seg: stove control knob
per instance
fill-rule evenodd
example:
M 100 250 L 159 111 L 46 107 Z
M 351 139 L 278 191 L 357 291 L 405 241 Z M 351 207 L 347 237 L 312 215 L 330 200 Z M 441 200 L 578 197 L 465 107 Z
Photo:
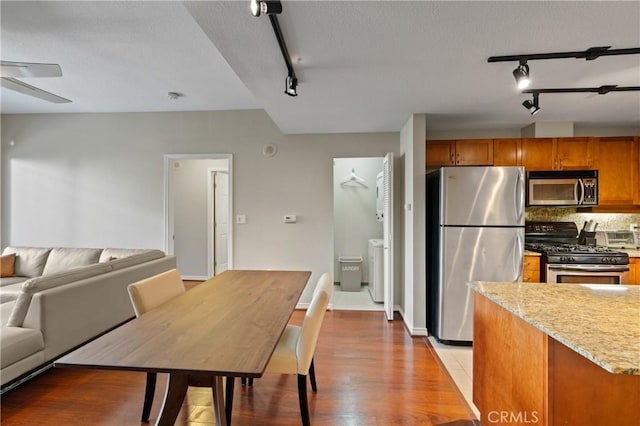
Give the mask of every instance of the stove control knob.
M 570 260 L 570 261 L 575 263 L 576 260 L 575 257 L 571 257 Z
M 565 256 L 561 256 L 560 259 L 561 262 L 566 263 L 568 260 L 569 259 Z

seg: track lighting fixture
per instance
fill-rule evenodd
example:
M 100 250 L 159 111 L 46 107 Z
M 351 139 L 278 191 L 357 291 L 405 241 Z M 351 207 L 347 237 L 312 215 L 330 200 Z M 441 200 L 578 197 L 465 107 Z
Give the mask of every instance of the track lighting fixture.
M 498 56 L 493 56 L 488 58 L 488 62 L 501 62 L 522 61 L 556 59 L 571 58 L 590 60 L 594 60 L 602 56 L 613 56 L 635 54 L 640 54 L 640 48 L 610 49 L 611 46 L 600 46 L 598 47 L 592 47 L 583 51 L 575 51 L 551 53 L 529 54 Z
M 290 76 L 292 75 L 287 75 L 286 79 L 285 80 L 285 91 L 284 93 L 288 95 L 293 97 L 297 96 L 297 92 L 296 88 L 298 83 L 297 82 L 297 78 Z
M 529 71 L 529 67 L 526 60 L 521 60 L 517 68 L 513 70 L 513 74 L 517 84 L 518 89 L 522 90 L 529 86 L 530 82 Z
M 640 86 L 620 87 L 616 85 L 604 85 L 599 87 L 587 88 L 564 88 L 542 89 L 534 89 L 522 90 L 528 87 L 530 82 L 529 75 L 529 69 L 527 61 L 532 60 L 539 60 L 569 58 L 583 58 L 588 61 L 597 59 L 602 56 L 612 56 L 636 54 L 640 54 L 640 48 L 610 49 L 611 46 L 599 46 L 580 51 L 561 52 L 553 53 L 529 54 L 501 56 L 493 56 L 488 58 L 488 62 L 496 62 L 519 61 L 519 65 L 513 70 L 513 74 L 519 89 L 524 93 L 529 93 L 533 94 L 533 100 L 526 100 L 521 104 L 533 115 L 540 111 L 539 102 L 539 93 L 564 93 L 591 92 L 604 95 L 614 91 L 640 91 Z
M 285 80 L 285 94 L 293 97 L 297 96 L 297 89 L 298 81 L 284 38 L 278 19 L 276 15 L 282 13 L 282 5 L 280 1 L 250 0 L 250 7 L 251 11 L 254 16 L 260 16 L 261 13 L 267 14 L 273 29 L 276 39 L 281 51 L 287 70 L 287 76 Z
M 269 15 L 278 14 L 282 13 L 282 5 L 280 1 L 256 0 L 250 0 L 250 8 L 252 15 L 258 17 L 261 13 Z
M 626 86 L 622 87 L 615 85 L 604 85 L 599 87 L 573 88 L 550 88 L 546 89 L 540 88 L 524 90 L 522 93 L 530 93 L 534 94 L 545 93 L 595 93 L 603 95 L 607 94 L 611 92 L 619 92 L 640 91 L 640 86 Z
M 542 109 L 539 107 L 539 94 L 537 93 L 533 93 L 533 101 L 529 100 L 525 100 L 522 104 L 530 113 L 532 115 L 533 115 L 537 113 Z

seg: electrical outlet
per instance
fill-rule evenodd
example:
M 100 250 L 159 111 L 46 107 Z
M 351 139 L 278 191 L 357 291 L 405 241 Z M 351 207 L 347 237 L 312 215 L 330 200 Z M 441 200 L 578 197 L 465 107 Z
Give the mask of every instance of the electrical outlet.
M 246 224 L 246 215 L 242 215 L 240 214 L 236 216 L 236 224 Z

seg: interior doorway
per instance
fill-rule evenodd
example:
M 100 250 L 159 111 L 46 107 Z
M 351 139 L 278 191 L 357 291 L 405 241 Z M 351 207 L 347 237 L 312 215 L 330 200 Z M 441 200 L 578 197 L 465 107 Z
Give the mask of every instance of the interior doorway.
M 333 164 L 334 248 L 334 274 L 336 285 L 333 300 L 333 308 L 345 310 L 370 310 L 383 311 L 388 306 L 393 306 L 393 288 L 385 290 L 385 286 L 393 285 L 386 278 L 386 272 L 393 272 L 388 259 L 392 259 L 392 247 L 384 242 L 391 240 L 388 236 L 393 230 L 384 224 L 391 219 L 390 215 L 392 203 L 391 179 L 384 179 L 392 174 L 392 169 L 388 167 L 388 163 L 393 161 L 392 154 L 385 157 L 349 158 L 335 158 Z M 360 283 L 353 284 L 349 281 L 358 264 L 360 272 Z
M 204 280 L 231 268 L 233 264 L 233 228 L 229 224 L 229 219 L 232 215 L 232 156 L 228 154 L 170 154 L 165 156 L 165 252 L 176 256 L 177 267 L 184 280 Z

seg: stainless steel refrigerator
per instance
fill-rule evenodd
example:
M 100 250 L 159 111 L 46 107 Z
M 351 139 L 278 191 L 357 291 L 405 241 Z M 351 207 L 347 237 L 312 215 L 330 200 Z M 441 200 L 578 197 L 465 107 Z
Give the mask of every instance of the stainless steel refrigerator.
M 429 332 L 442 342 L 456 344 L 470 344 L 473 337 L 473 295 L 467 284 L 470 281 L 489 281 L 512 282 L 521 281 L 523 265 L 525 209 L 525 176 L 523 167 L 443 167 L 427 175 L 426 196 L 427 260 L 427 325 Z

